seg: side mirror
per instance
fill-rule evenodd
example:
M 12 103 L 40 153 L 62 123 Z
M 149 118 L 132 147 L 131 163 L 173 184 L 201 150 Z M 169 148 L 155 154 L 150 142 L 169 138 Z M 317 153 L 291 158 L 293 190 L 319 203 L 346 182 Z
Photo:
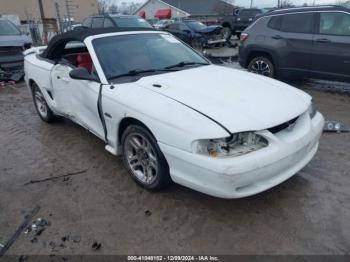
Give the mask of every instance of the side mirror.
M 86 80 L 91 81 L 100 82 L 97 76 L 90 74 L 86 68 L 77 68 L 70 71 L 69 75 L 72 79 L 81 80 Z
M 185 30 L 182 31 L 185 33 L 190 34 L 191 33 L 190 30 L 185 29 Z

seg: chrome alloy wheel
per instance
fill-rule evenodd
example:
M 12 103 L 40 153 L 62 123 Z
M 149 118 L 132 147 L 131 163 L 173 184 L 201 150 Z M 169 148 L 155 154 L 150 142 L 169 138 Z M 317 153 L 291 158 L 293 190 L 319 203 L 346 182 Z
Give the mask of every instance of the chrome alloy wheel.
M 42 93 L 37 89 L 34 96 L 35 98 L 35 104 L 39 113 L 42 116 L 40 117 L 46 118 L 48 114 L 48 107 L 44 97 Z
M 254 73 L 266 76 L 272 77 L 272 71 L 270 67 L 265 61 L 261 60 L 256 60 L 252 65 L 250 68 L 250 71 Z
M 126 137 L 125 142 L 124 152 L 126 161 L 128 166 L 132 173 L 140 182 L 144 184 L 149 185 L 153 183 L 157 177 L 159 170 L 158 160 L 156 155 L 155 150 L 150 142 L 146 137 L 139 133 L 131 133 Z

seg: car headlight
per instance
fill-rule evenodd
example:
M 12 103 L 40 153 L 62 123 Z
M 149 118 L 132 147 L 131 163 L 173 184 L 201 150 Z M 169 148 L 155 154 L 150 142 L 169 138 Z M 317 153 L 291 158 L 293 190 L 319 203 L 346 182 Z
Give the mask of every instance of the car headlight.
M 316 115 L 317 111 L 317 110 L 314 103 L 313 102 L 312 100 L 311 103 L 312 104 L 310 104 L 308 109 L 309 115 L 311 119 Z
M 244 155 L 256 151 L 265 147 L 268 145 L 268 141 L 263 137 L 253 132 L 244 132 L 238 133 L 232 135 L 231 137 L 219 139 L 213 139 L 199 140 L 195 141 L 194 145 L 194 151 L 197 153 L 214 157 L 233 157 Z

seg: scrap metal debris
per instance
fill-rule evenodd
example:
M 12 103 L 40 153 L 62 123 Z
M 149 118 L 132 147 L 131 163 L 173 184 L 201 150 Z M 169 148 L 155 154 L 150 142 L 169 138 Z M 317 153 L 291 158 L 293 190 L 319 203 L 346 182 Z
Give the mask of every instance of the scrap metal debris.
M 81 239 L 81 237 L 77 235 L 73 236 L 72 235 L 72 239 L 74 243 L 80 243 Z
M 46 226 L 50 226 L 52 224 L 45 219 L 39 218 L 38 218 L 28 227 L 24 233 L 27 234 L 31 232 L 35 232 L 35 235 L 40 236 L 44 230 L 45 230 Z
M 96 251 L 99 250 L 102 246 L 102 244 L 98 242 L 94 242 L 92 245 L 92 249 Z
M 13 235 L 10 238 L 3 246 L 0 250 L 0 258 L 5 255 L 5 254 L 7 251 L 17 239 L 26 228 L 28 228 L 28 226 L 35 215 L 39 212 L 40 208 L 40 206 L 36 206 L 30 213 L 25 216 L 24 221 L 17 229 Z
M 346 127 L 343 123 L 336 121 L 326 121 L 324 127 L 323 131 L 326 132 L 344 133 L 346 133 L 350 132 L 350 128 Z
M 71 173 L 70 173 L 63 175 L 50 177 L 38 180 L 31 180 L 23 185 L 26 185 L 38 183 L 50 181 L 55 180 L 62 178 L 64 178 L 64 181 L 67 181 L 67 177 L 78 175 L 84 173 L 85 173 L 89 170 L 88 169 L 80 171 Z
M 32 224 L 29 226 L 27 228 L 24 233 L 26 234 L 33 233 L 33 235 L 30 240 L 31 243 L 36 243 L 38 242 L 38 238 L 46 229 L 46 227 L 51 225 L 51 223 L 44 219 L 40 218 L 34 220 Z

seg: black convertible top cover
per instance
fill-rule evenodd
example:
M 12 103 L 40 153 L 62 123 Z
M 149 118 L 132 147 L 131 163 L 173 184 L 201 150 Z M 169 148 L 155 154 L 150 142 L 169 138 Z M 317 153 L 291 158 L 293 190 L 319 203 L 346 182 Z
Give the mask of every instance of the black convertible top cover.
M 41 57 L 48 59 L 54 59 L 56 55 L 59 55 L 64 49 L 67 43 L 72 41 L 76 41 L 83 42 L 87 37 L 95 35 L 110 33 L 122 32 L 141 31 L 157 31 L 156 29 L 144 28 L 100 28 L 96 29 L 84 28 L 78 28 L 71 31 L 54 36 L 50 41 L 47 47 L 41 55 Z

